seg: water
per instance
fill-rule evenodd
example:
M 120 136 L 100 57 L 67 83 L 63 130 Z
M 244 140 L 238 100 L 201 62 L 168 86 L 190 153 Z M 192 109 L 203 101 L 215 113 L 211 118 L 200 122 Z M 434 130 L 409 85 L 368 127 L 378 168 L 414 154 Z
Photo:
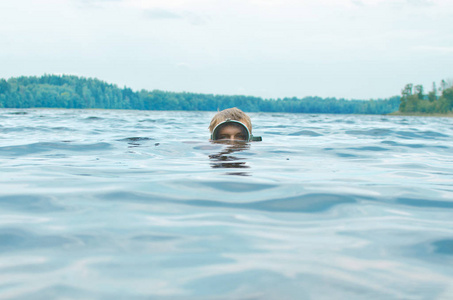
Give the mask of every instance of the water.
M 213 113 L 86 110 L 0 110 L 0 299 L 453 299 L 453 119 L 379 116 L 282 114 L 251 114 L 255 135 L 263 135 L 263 141 L 244 145 L 226 145 L 209 143 L 207 126 Z

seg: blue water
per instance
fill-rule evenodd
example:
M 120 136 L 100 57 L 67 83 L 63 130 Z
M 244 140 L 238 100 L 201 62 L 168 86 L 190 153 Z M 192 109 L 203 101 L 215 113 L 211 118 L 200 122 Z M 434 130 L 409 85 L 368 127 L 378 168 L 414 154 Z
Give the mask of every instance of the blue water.
M 329 299 L 453 299 L 453 118 L 251 113 L 254 134 L 263 136 L 263 142 L 238 145 L 211 144 L 208 140 L 208 124 L 214 113 L 93 110 L 2 110 L 0 115 L 0 299 Z

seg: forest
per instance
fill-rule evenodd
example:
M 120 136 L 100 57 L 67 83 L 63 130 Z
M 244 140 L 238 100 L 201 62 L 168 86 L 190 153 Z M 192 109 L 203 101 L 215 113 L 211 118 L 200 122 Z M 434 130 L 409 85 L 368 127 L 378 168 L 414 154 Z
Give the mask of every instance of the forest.
M 447 114 L 452 112 L 453 108 L 453 84 L 442 80 L 438 89 L 434 83 L 431 91 L 426 94 L 424 93 L 424 89 L 422 85 L 407 84 L 402 91 L 401 102 L 399 108 L 399 113 L 411 113 L 434 114 Z
M 237 107 L 248 112 L 273 112 L 306 113 L 357 114 L 385 114 L 397 111 L 400 106 L 400 96 L 395 96 L 387 99 L 367 100 L 352 100 L 331 98 L 309 97 L 301 98 L 265 99 L 258 97 L 238 95 L 224 95 L 202 94 L 182 92 L 171 92 L 158 90 L 146 91 L 148 90 L 134 91 L 127 87 L 121 88 L 116 85 L 107 83 L 95 78 L 88 78 L 69 75 L 44 75 L 39 77 L 33 76 L 14 77 L 7 79 L 0 79 L 0 108 L 71 108 L 84 109 L 88 108 L 107 109 L 165 110 L 216 111 L 231 107 Z M 410 107 L 412 98 L 406 97 L 406 107 Z M 403 98 L 407 95 L 403 94 Z

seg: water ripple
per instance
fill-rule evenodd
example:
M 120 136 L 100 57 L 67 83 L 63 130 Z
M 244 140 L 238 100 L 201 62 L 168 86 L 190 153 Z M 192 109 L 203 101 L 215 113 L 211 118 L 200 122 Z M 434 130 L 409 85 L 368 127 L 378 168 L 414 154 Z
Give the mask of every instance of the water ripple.
M 1 114 L 0 142 L 0 299 L 160 299 L 164 300 L 241 299 L 450 299 L 453 292 L 452 248 L 453 164 L 449 150 L 453 148 L 453 119 L 380 116 L 277 114 L 251 114 L 255 134 L 264 136 L 263 141 L 238 147 L 210 143 L 207 127 L 214 112 L 111 111 L 99 110 L 3 110 Z
M 79 152 L 96 151 L 100 151 L 105 150 L 111 148 L 111 144 L 104 142 L 95 143 L 91 144 L 79 144 L 64 142 L 40 142 L 31 144 L 12 146 L 8 146 L 0 147 L 0 155 L 9 156 L 22 156 L 34 154 L 43 152 L 56 151 L 75 151 Z
M 322 194 L 309 194 L 300 196 L 278 199 L 240 203 L 231 203 L 218 201 L 202 200 L 190 200 L 185 202 L 191 205 L 207 207 L 216 207 L 259 210 L 262 211 L 296 213 L 302 212 L 309 213 L 321 212 L 341 204 L 349 204 L 358 202 L 354 197 L 344 195 Z

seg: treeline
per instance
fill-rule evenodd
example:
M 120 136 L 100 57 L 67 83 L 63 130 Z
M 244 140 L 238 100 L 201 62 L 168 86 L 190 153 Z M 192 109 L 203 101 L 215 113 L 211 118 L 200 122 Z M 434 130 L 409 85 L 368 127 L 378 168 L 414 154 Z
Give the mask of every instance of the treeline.
M 407 84 L 402 91 L 401 102 L 399 108 L 399 112 L 404 113 L 438 113 L 442 114 L 451 113 L 453 110 L 453 88 L 452 84 L 442 80 L 438 89 L 435 83 L 433 83 L 433 87 L 431 91 L 426 94 L 424 93 L 424 89 L 422 85 Z
M 216 111 L 231 107 L 238 107 L 245 111 L 254 112 L 322 113 L 361 114 L 384 114 L 397 111 L 400 103 L 400 97 L 396 96 L 388 99 L 368 100 L 350 100 L 331 98 L 308 97 L 301 99 L 296 98 L 272 99 L 263 99 L 258 97 L 244 96 L 233 96 L 204 94 L 167 92 L 158 90 L 149 91 L 143 90 L 137 92 L 126 87 L 120 88 L 116 85 L 109 84 L 97 79 L 65 75 L 46 75 L 39 77 L 18 77 L 5 80 L 0 78 L 0 108 L 90 108 L 113 109 L 164 110 Z

